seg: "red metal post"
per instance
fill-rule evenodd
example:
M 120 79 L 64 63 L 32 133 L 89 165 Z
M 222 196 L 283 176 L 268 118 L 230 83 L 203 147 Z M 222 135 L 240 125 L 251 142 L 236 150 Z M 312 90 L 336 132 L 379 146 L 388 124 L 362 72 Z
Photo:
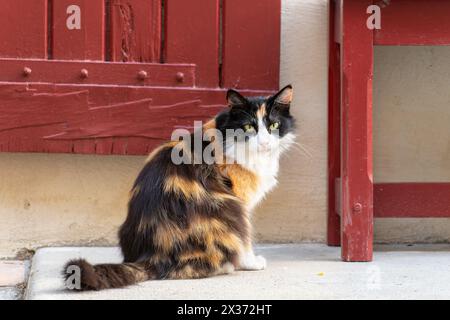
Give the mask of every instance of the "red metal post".
M 373 66 L 373 31 L 368 28 L 366 24 L 368 6 L 372 5 L 372 0 L 344 0 L 342 4 L 342 43 L 341 50 L 342 86 L 341 105 L 342 133 L 341 140 L 342 154 L 341 163 L 342 217 L 341 221 L 342 239 L 342 260 L 347 261 L 372 261 L 373 225 L 373 188 L 372 165 L 372 88 Z

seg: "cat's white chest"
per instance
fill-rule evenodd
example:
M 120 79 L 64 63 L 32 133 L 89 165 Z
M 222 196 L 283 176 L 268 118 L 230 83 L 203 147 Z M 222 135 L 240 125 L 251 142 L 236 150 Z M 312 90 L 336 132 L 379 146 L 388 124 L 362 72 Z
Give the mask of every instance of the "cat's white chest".
M 248 169 L 258 176 L 258 186 L 249 204 L 249 209 L 252 210 L 257 204 L 261 202 L 268 193 L 276 186 L 278 181 L 277 177 L 279 169 L 279 156 L 268 156 L 266 157 L 259 157 L 253 160 L 248 164 Z

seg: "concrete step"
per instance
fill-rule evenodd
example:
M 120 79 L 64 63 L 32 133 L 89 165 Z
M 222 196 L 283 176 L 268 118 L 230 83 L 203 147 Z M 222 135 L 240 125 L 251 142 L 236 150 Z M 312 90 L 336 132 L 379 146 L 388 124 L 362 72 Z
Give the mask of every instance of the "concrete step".
M 13 287 L 0 287 L 0 301 L 3 300 L 17 300 L 21 299 L 21 290 L 17 288 Z
M 16 261 L 4 260 L 0 262 L 0 287 L 16 286 L 18 284 L 25 282 L 26 275 L 28 266 L 28 261 Z
M 61 275 L 61 268 L 68 259 L 83 257 L 92 263 L 121 262 L 121 256 L 118 248 L 47 248 L 38 250 L 34 258 L 26 295 L 26 299 L 420 299 L 450 299 L 450 250 L 448 246 L 420 248 L 412 247 L 383 247 L 375 253 L 374 263 L 345 263 L 340 261 L 340 249 L 318 244 L 293 244 L 279 245 L 258 245 L 255 250 L 266 257 L 269 266 L 263 271 L 240 271 L 233 274 L 198 280 L 177 280 L 149 281 L 129 288 L 80 293 L 64 290 Z
M 2 260 L 0 263 L 0 300 L 15 300 L 20 299 L 22 294 L 22 290 L 16 286 L 21 285 L 26 281 L 27 275 L 27 271 L 29 267 L 29 261 L 18 261 Z

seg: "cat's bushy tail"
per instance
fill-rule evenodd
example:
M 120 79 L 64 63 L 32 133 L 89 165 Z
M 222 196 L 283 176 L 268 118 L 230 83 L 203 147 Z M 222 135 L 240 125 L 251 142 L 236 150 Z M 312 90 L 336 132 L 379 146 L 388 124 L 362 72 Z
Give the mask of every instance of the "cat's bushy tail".
M 113 288 L 119 288 L 131 285 L 148 280 L 154 279 L 153 272 L 143 263 L 102 264 L 93 265 L 83 259 L 76 259 L 68 262 L 63 269 L 63 276 L 65 280 L 65 288 L 78 291 L 87 291 L 96 290 L 94 291 Z M 78 275 L 80 279 L 75 279 Z

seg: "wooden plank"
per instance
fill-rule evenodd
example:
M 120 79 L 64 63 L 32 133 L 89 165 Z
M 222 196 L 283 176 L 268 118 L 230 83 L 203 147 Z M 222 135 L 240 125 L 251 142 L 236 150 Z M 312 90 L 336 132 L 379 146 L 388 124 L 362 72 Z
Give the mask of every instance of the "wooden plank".
M 339 210 L 336 199 L 340 196 L 336 187 L 337 185 L 336 181 L 340 176 L 340 46 L 337 42 L 335 28 L 336 16 L 338 12 L 334 1 L 330 1 L 329 46 L 329 74 L 328 129 L 328 212 L 327 235 L 327 243 L 331 246 L 340 246 L 340 218 L 338 214 Z
M 390 217 L 408 217 L 413 218 L 446 217 L 450 217 L 450 183 L 380 183 L 374 185 L 374 215 L 381 218 Z
M 160 62 L 161 56 L 161 0 L 109 0 L 108 14 L 110 15 L 110 55 L 112 61 L 123 62 Z
M 52 8 L 53 12 L 52 19 L 53 23 L 52 42 L 53 59 L 70 60 L 104 60 L 104 43 L 105 9 L 103 0 L 58 0 L 52 2 Z
M 223 87 L 244 88 L 274 90 L 278 89 L 279 83 L 280 51 L 280 27 L 281 5 L 280 0 L 228 0 L 224 2 L 223 33 L 223 55 L 222 78 Z
M 373 2 L 370 0 L 346 0 L 342 2 L 343 17 L 341 54 L 342 70 L 341 116 L 342 122 L 341 135 L 342 157 L 341 161 L 342 189 L 342 215 L 341 219 L 342 241 L 342 260 L 347 261 L 372 261 L 373 223 L 373 185 L 372 162 L 372 89 L 373 67 L 373 32 L 366 27 L 366 9 Z
M 109 86 L 41 84 L 8 84 L 0 83 L 0 152 L 46 152 L 96 154 L 118 154 L 139 155 L 146 154 L 161 142 L 169 139 L 174 128 L 192 128 L 194 120 L 207 121 L 226 106 L 226 90 L 158 87 L 133 87 Z M 267 95 L 268 91 L 243 91 L 249 95 Z
M 450 45 L 450 21 L 449 17 L 450 11 L 450 2 L 439 0 L 417 0 L 413 1 L 407 0 L 395 0 L 383 5 L 381 11 L 381 29 L 375 31 L 374 43 L 377 45 Z
M 0 81 L 7 82 L 33 82 L 56 83 L 118 85 L 157 86 L 192 87 L 195 83 L 195 65 L 143 63 L 111 63 L 83 61 L 84 62 L 72 61 L 24 60 L 10 59 L 0 59 Z M 177 76 L 181 71 L 184 76 L 184 81 L 179 82 Z M 28 68 L 31 72 L 28 76 L 24 75 L 24 68 Z M 146 74 L 147 78 L 141 78 L 142 72 Z M 86 72 L 83 76 L 82 69 Z
M 0 19 L 2 26 L 0 29 L 0 57 L 23 58 L 47 58 L 47 0 L 4 0 L 1 2 Z
M 165 13 L 166 20 L 165 61 L 171 63 L 195 63 L 197 66 L 197 85 L 201 87 L 218 87 L 219 83 L 219 0 L 192 0 L 188 1 L 184 0 L 171 0 L 166 2 Z

